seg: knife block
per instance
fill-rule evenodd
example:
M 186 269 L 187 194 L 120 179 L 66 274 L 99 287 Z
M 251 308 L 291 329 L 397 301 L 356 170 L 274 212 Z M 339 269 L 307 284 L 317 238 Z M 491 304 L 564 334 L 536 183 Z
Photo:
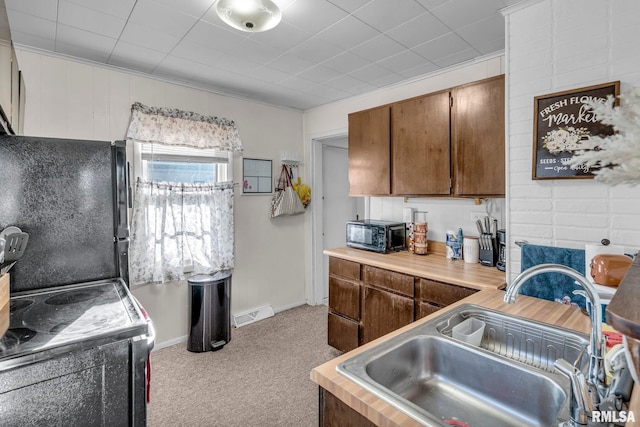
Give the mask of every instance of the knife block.
M 487 248 L 480 247 L 479 260 L 481 265 L 493 267 L 496 265 L 497 258 L 498 252 L 496 239 L 490 234 L 484 233 L 483 237 L 491 242 L 491 245 Z
M 0 339 L 9 327 L 10 319 L 10 277 L 8 273 L 7 273 L 0 276 Z

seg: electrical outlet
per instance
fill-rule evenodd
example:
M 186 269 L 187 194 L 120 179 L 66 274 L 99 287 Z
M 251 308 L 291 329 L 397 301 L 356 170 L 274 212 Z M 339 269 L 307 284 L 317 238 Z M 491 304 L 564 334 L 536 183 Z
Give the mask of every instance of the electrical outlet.
M 484 217 L 487 216 L 486 212 L 482 211 L 471 211 L 471 221 L 475 222 L 477 220 L 483 220 Z

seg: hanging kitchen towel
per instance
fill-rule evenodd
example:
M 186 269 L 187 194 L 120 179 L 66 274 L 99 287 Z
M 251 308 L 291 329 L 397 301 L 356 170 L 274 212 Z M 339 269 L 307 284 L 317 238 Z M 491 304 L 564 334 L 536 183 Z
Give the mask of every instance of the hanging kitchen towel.
M 559 273 L 544 273 L 533 277 L 522 285 L 520 294 L 537 297 L 543 299 L 586 307 L 584 297 L 573 294 L 573 290 L 583 289 L 573 279 L 566 275 Z M 521 271 L 538 264 L 558 264 L 570 267 L 584 275 L 585 271 L 585 250 L 578 249 L 524 244 L 521 250 Z
M 293 215 L 305 212 L 305 209 L 298 195 L 293 188 L 286 166 L 283 165 L 279 182 L 272 198 L 270 212 L 271 218 L 284 215 Z

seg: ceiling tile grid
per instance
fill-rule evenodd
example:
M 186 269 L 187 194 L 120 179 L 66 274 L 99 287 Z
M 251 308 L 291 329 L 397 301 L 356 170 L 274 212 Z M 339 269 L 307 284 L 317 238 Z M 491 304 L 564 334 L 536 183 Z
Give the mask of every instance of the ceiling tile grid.
M 504 48 L 504 20 L 500 10 L 521 0 L 273 0 L 281 7 L 283 19 L 275 29 L 260 33 L 249 33 L 236 30 L 223 23 L 217 15 L 214 0 L 4 0 L 12 38 L 15 45 L 139 72 L 204 89 L 290 108 L 303 110 L 417 78 L 485 56 L 499 54 Z

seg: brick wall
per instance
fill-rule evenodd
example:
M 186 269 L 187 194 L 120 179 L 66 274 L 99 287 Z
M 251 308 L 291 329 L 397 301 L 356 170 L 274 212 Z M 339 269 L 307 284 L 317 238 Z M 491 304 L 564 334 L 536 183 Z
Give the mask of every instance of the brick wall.
M 513 277 L 520 272 L 520 250 L 514 243 L 522 239 L 534 244 L 576 248 L 608 238 L 612 243 L 622 245 L 630 253 L 640 249 L 640 187 L 617 186 L 611 187 L 592 180 L 531 180 L 533 133 L 533 100 L 535 96 L 619 80 L 621 81 L 621 94 L 640 83 L 640 45 L 637 40 L 640 29 L 640 3 L 636 0 L 545 0 L 528 2 L 506 11 L 505 17 L 507 44 L 505 53 L 507 77 L 507 164 L 508 175 L 507 196 L 507 227 L 510 244 L 509 276 Z

